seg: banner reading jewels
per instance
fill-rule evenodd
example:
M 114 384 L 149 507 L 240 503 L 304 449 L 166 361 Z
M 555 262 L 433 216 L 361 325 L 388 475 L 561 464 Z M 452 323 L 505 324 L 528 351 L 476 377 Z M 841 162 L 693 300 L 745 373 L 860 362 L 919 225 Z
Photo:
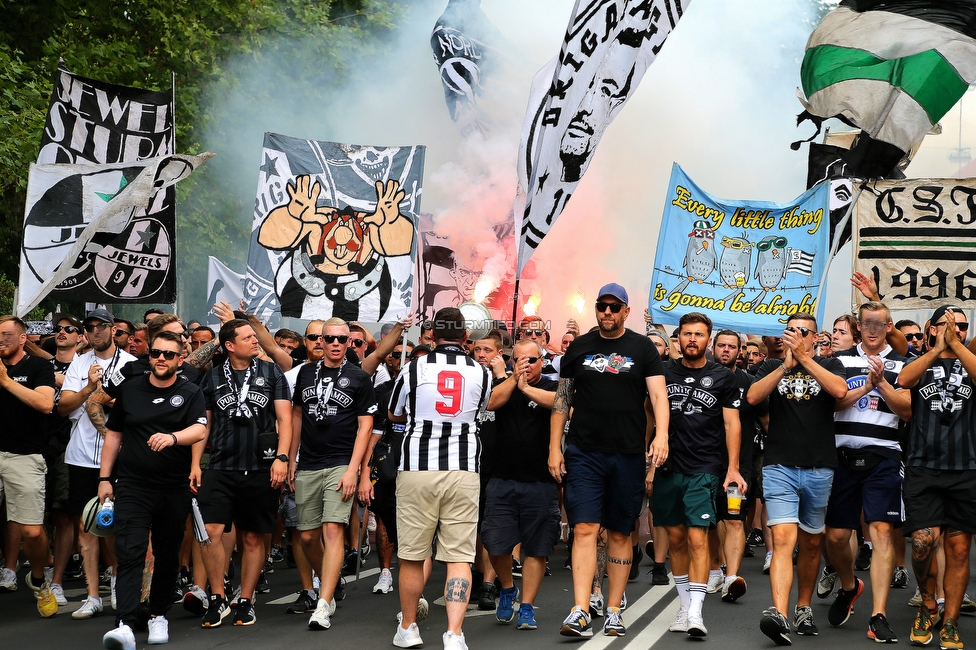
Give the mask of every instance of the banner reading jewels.
M 715 328 L 728 328 L 751 334 L 776 335 L 782 332 L 788 316 L 802 310 L 812 312 L 821 324 L 823 309 L 815 303 L 829 252 L 829 185 L 821 183 L 790 202 L 782 204 L 760 201 L 735 201 L 714 197 L 697 186 L 678 165 L 674 163 L 655 258 L 648 308 L 654 322 L 675 323 L 685 312 L 702 311 L 713 320 Z

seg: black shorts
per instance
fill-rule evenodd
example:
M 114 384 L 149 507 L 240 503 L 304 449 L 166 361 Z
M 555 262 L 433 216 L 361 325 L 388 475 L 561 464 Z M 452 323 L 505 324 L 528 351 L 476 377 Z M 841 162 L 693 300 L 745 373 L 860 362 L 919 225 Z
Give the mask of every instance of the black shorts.
M 564 456 L 566 468 L 564 503 L 570 526 L 580 523 L 599 523 L 604 528 L 627 535 L 631 534 L 642 507 L 645 490 L 646 467 L 644 454 L 625 455 L 581 450 L 575 445 L 568 445 Z
M 976 500 L 972 499 L 976 491 L 976 470 L 966 470 L 948 471 L 909 466 L 905 468 L 905 475 L 903 483 L 903 495 L 906 517 L 903 534 L 907 536 L 916 530 L 933 527 L 946 527 L 969 533 L 976 533 Z
M 375 515 L 384 525 L 390 542 L 396 547 L 397 543 L 396 512 L 396 482 L 380 480 L 374 485 L 374 499 L 370 506 Z
M 525 482 L 492 478 L 488 483 L 486 491 L 484 521 L 481 529 L 482 541 L 490 556 L 501 556 L 511 554 L 515 546 L 520 543 L 525 557 L 549 557 L 559 537 L 561 516 L 559 507 L 557 483 Z
M 842 460 L 835 470 L 824 524 L 829 528 L 856 529 L 860 527 L 862 508 L 865 522 L 887 522 L 898 526 L 904 519 L 902 504 L 902 472 L 901 461 L 885 458 L 869 471 L 851 471 Z
M 746 496 L 750 501 L 758 497 L 761 502 L 765 503 L 763 491 L 762 476 L 763 476 L 762 469 L 764 461 L 764 453 L 753 455 L 751 473 L 752 482 L 748 484 L 748 492 Z
M 203 474 L 201 485 L 197 497 L 204 522 L 210 524 L 224 524 L 228 531 L 233 521 L 239 530 L 265 534 L 274 532 L 279 503 L 279 491 L 270 486 L 270 471 L 262 469 L 249 472 L 226 470 L 206 470 Z
M 68 497 L 64 505 L 64 510 L 71 515 L 82 515 L 85 507 L 90 500 L 98 495 L 100 468 L 89 468 L 72 465 L 68 465 Z
M 755 482 L 748 471 L 740 471 L 740 474 L 745 482 L 747 487 L 747 492 L 743 497 L 741 501 L 741 506 L 739 514 L 730 514 L 728 511 L 728 503 L 727 492 L 722 486 L 721 482 L 717 483 L 714 495 L 716 521 L 724 521 L 733 520 L 746 522 L 748 518 L 750 504 L 753 500 L 752 497 L 753 487 Z

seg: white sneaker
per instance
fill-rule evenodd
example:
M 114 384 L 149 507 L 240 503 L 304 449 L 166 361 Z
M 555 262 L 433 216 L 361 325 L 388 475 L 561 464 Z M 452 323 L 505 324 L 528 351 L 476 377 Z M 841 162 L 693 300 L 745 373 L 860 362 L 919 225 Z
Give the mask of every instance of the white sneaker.
M 117 576 L 113 573 L 111 577 L 110 583 L 111 587 L 111 606 L 113 611 L 117 610 L 116 584 Z
M 72 613 L 71 618 L 77 620 L 82 620 L 91 618 L 103 612 L 103 606 L 101 598 L 97 598 L 89 596 L 82 602 L 80 607 Z
M 764 562 L 763 567 L 763 574 L 769 575 L 769 573 L 773 552 L 771 551 L 767 551 Z
M 704 624 L 703 619 L 700 613 L 698 614 L 689 613 L 687 627 L 687 632 L 689 636 L 698 637 L 703 637 L 707 635 L 707 630 Z
M 331 615 L 335 614 L 336 606 L 334 598 L 327 604 L 323 599 L 319 599 L 318 605 L 308 621 L 308 627 L 313 630 L 318 629 L 324 630 L 331 628 Z
M 623 592 L 621 602 L 619 607 L 620 611 L 622 611 L 626 610 L 628 604 L 627 599 L 626 592 Z
M 0 591 L 8 591 L 10 592 L 15 591 L 18 589 L 16 572 L 7 568 L 3 568 L 0 572 Z
M 53 571 L 54 571 L 53 567 L 45 567 L 43 570 L 43 574 L 46 581 L 50 584 L 53 580 Z
M 149 633 L 148 638 L 148 644 L 163 644 L 168 643 L 169 639 L 168 628 L 168 620 L 163 616 L 157 616 L 149 619 L 148 624 Z
M 590 615 L 602 617 L 604 614 L 604 607 L 605 603 L 603 594 L 599 593 L 591 593 L 589 604 L 590 610 Z
M 449 631 L 444 633 L 442 638 L 444 650 L 468 650 L 463 633 L 459 635 Z
M 57 602 L 59 606 L 66 606 L 68 602 L 65 596 L 62 585 L 57 583 L 51 583 L 51 590 L 54 595 Z
M 668 628 L 670 632 L 685 633 L 688 631 L 689 621 L 689 611 L 684 608 L 679 608 L 674 621 Z
M 429 604 L 425 597 L 421 596 L 418 602 L 416 621 L 421 622 L 426 619 L 429 613 Z M 397 622 L 402 624 L 402 611 L 397 613 Z
M 912 607 L 920 607 L 922 604 L 922 599 L 919 588 L 917 587 L 914 595 L 908 600 L 908 605 Z
M 383 568 L 380 574 L 377 582 L 372 591 L 373 593 L 384 594 L 390 593 L 393 589 L 393 579 L 391 571 L 389 569 Z
M 313 576 L 313 589 L 316 593 L 320 592 L 321 586 L 320 580 L 318 576 Z
M 125 624 L 120 624 L 118 627 L 106 633 L 103 637 L 103 647 L 108 650 L 136 650 L 136 644 L 133 632 L 130 627 Z
M 423 641 L 420 635 L 419 628 L 415 622 L 406 629 L 404 629 L 398 625 L 397 630 L 393 639 L 393 645 L 402 648 L 408 648 L 417 647 L 423 645 Z
M 717 571 L 711 571 L 710 570 L 706 588 L 706 593 L 711 594 L 718 593 L 722 588 L 724 581 L 724 574 L 719 570 Z

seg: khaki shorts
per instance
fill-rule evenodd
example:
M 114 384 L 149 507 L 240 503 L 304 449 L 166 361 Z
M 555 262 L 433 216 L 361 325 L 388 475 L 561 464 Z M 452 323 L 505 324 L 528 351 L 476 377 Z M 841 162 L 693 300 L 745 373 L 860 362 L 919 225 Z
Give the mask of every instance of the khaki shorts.
M 45 510 L 45 489 L 47 466 L 42 454 L 18 454 L 0 451 L 0 497 L 6 497 L 7 520 L 23 525 L 43 525 Z
M 326 523 L 340 523 L 346 526 L 350 519 L 354 498 L 344 502 L 337 488 L 342 475 L 346 472 L 348 465 L 318 470 L 298 470 L 295 479 L 295 497 L 297 509 L 298 530 L 312 530 L 320 527 Z
M 474 561 L 479 508 L 480 480 L 476 472 L 454 471 L 399 471 L 396 485 L 396 518 L 399 558 L 410 561 L 422 561 L 431 555 L 431 547 L 435 534 L 438 540 L 435 559 L 442 562 L 469 563 Z

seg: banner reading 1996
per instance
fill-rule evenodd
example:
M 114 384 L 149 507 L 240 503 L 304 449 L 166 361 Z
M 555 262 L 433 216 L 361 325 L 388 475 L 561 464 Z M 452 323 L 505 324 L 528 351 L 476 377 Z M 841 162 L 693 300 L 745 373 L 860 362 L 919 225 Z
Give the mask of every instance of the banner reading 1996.
M 733 201 L 714 197 L 697 186 L 678 165 L 674 163 L 656 253 L 648 307 L 654 323 L 675 323 L 684 312 L 699 311 L 708 315 L 716 326 L 751 334 L 776 335 L 782 332 L 788 316 L 802 310 L 813 312 L 821 323 L 822 310 L 816 299 L 829 254 L 829 186 L 822 182 L 789 203 L 781 204 L 759 201 Z

